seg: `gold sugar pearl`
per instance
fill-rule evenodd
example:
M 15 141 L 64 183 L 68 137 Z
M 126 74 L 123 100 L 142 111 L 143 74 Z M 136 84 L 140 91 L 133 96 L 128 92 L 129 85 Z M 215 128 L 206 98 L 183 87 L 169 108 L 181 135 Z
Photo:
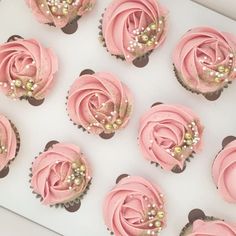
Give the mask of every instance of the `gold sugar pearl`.
M 147 43 L 147 46 L 152 46 L 153 44 L 153 43 L 150 39 Z
M 84 172 L 86 169 L 85 165 L 81 165 L 80 167 L 80 171 Z
M 67 8 L 63 8 L 62 11 L 63 15 L 67 15 L 68 13 L 68 9 Z
M 34 86 L 33 82 L 29 81 L 26 83 L 26 86 L 27 90 L 32 90 L 33 88 L 33 84 Z
M 156 210 L 152 209 L 154 210 L 151 210 L 151 214 L 152 216 L 156 216 L 157 214 Z
M 190 133 L 185 133 L 185 139 L 190 140 L 192 139 L 192 134 Z
M 186 144 L 189 146 L 191 146 L 193 143 L 194 142 L 190 139 L 186 141 Z
M 225 71 L 225 67 L 223 66 L 219 66 L 218 69 L 219 72 L 223 73 Z
M 214 81 L 217 83 L 220 83 L 220 78 L 216 77 L 215 77 Z
M 182 148 L 178 146 L 177 145 L 174 149 L 174 151 L 176 154 L 180 154 L 182 152 Z
M 22 81 L 18 79 L 16 79 L 15 82 L 15 86 L 19 88 L 20 87 L 22 86 Z
M 50 9 L 52 13 L 56 13 L 58 10 L 58 8 L 56 6 L 52 6 Z
M 113 125 L 113 129 L 115 129 L 115 130 L 119 128 L 119 126 L 118 125 L 114 123 Z
M 165 215 L 166 214 L 162 211 L 158 211 L 157 215 L 159 219 L 163 219 Z
M 112 130 L 112 125 L 110 124 L 106 124 L 105 127 L 106 130 Z
M 76 178 L 75 180 L 74 178 L 74 184 L 78 186 L 81 184 L 81 179 L 80 178 Z
M 150 26 L 151 30 L 156 30 L 157 29 L 157 25 L 154 23 L 153 22 Z
M 72 165 L 72 169 L 77 169 L 78 168 L 78 164 L 75 162 L 73 162 Z
M 65 1 L 69 4 L 72 4 L 73 2 L 73 0 L 67 0 Z
M 123 123 L 122 119 L 118 118 L 120 119 L 118 119 L 114 122 L 119 125 L 121 125 Z
M 229 68 L 225 68 L 225 72 L 224 70 L 225 73 L 229 73 L 230 69 L 229 71 Z
M 155 227 L 159 228 L 160 226 L 161 228 L 162 223 L 160 221 L 156 221 L 155 223 Z
M 149 40 L 149 37 L 145 34 L 142 35 L 142 39 L 145 43 L 146 42 Z

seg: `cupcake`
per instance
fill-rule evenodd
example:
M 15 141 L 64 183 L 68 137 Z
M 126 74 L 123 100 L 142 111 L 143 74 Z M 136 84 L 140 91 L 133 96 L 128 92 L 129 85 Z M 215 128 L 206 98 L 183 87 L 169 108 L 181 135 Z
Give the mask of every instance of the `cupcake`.
M 0 178 L 2 178 L 6 176 L 9 172 L 9 167 L 10 163 L 14 160 L 17 155 L 19 151 L 20 145 L 20 138 L 17 129 L 14 124 L 3 115 L 0 114 Z
M 186 161 L 190 160 L 194 153 L 198 153 L 202 147 L 202 141 L 203 127 L 198 116 L 193 113 L 189 108 L 183 106 L 177 105 L 154 104 L 152 108 L 143 115 L 140 121 L 138 142 L 143 156 L 152 163 L 159 165 L 165 170 L 177 173 L 183 172 L 186 166 Z
M 126 127 L 130 119 L 131 113 L 133 109 L 133 99 L 131 93 L 127 87 L 112 74 L 104 72 L 99 72 L 95 73 L 90 70 L 86 70 L 81 73 L 79 78 L 75 80 L 70 89 L 67 99 L 67 109 L 70 119 L 77 125 L 92 134 L 99 135 L 103 138 L 110 138 L 114 135 L 116 131 L 120 130 Z
M 34 193 L 40 198 L 43 205 L 57 206 L 61 205 L 62 206 L 69 211 L 73 212 L 79 209 L 80 205 L 80 201 L 85 193 L 86 193 L 91 181 L 91 170 L 87 160 L 83 154 L 81 153 L 80 148 L 74 145 L 65 143 L 60 143 L 53 141 L 47 144 L 44 152 L 40 153 L 38 157 L 33 161 L 32 165 L 31 174 L 31 178 L 30 183 Z
M 236 189 L 235 185 L 236 171 L 236 137 L 230 136 L 226 138 L 225 138 L 223 142 L 223 149 L 219 152 L 214 161 L 212 168 L 212 174 L 214 182 L 220 194 L 223 198 L 226 201 L 230 203 L 236 203 Z
M 217 219 L 214 217 L 209 217 L 204 214 L 204 212 L 198 209 L 194 209 L 196 210 L 191 211 L 189 215 L 189 223 L 185 226 L 180 234 L 180 236 L 235 236 L 236 234 L 236 224 L 232 223 L 229 223 L 222 220 Z
M 7 96 L 14 99 L 26 99 L 31 104 L 36 106 L 42 104 L 45 98 L 48 94 L 54 85 L 55 75 L 58 69 L 57 57 L 55 55 L 50 49 L 44 47 L 37 41 L 33 39 L 23 39 L 19 36 L 16 35 L 9 38 L 8 42 L 4 43 L 0 45 L 0 90 Z
M 220 95 L 224 87 L 227 87 L 236 77 L 236 36 L 232 34 L 224 32 L 221 32 L 215 29 L 207 27 L 199 27 L 190 30 L 181 38 L 174 51 L 173 56 L 174 68 L 178 81 L 188 90 L 194 93 L 201 94 L 209 100 L 216 100 Z
M 162 192 L 159 187 L 155 186 L 148 181 L 141 177 L 133 176 L 127 176 L 120 179 L 116 186 L 108 193 L 105 199 L 103 206 L 103 215 L 105 223 L 109 230 L 116 236 L 131 236 L 144 235 L 142 236 L 151 235 L 158 235 L 166 225 L 166 212 L 164 206 L 164 201 Z
M 168 11 L 155 0 L 113 0 L 106 9 L 101 22 L 101 40 L 104 44 L 110 54 L 127 61 L 129 63 L 133 62 L 134 65 L 138 67 L 144 67 L 148 62 L 148 57 L 151 52 L 162 44 L 166 38 L 167 26 L 167 19 Z
M 85 14 L 93 8 L 95 4 L 95 0 L 39 0 L 26 0 L 26 2 L 39 22 L 42 23 L 57 27 L 57 28 L 61 28 L 63 32 L 70 34 L 76 31 L 78 26 L 77 21 Z

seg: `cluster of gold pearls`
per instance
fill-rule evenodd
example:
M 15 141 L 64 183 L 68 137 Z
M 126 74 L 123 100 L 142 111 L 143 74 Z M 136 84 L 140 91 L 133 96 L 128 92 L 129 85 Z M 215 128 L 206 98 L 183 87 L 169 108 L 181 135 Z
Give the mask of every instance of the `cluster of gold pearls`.
M 229 59 L 227 64 L 222 64 L 218 66 L 217 67 L 215 70 L 207 68 L 206 64 L 212 65 L 213 64 L 207 56 L 206 58 L 206 56 L 199 60 L 199 62 L 204 64 L 204 66 L 202 68 L 204 72 L 204 77 L 209 78 L 209 82 L 213 82 L 217 84 L 224 83 L 228 83 L 229 81 L 229 76 L 231 72 L 236 72 L 236 67 L 234 67 L 234 63 L 233 58 L 234 60 L 234 55 L 235 54 L 231 53 L 228 55 Z M 219 57 L 216 59 L 220 62 L 222 59 L 223 58 Z
M 32 96 L 34 91 L 37 87 L 37 83 L 36 85 L 32 79 L 30 79 L 25 82 L 19 78 L 18 79 L 12 80 L 11 85 L 11 96 L 14 97 L 16 96 L 17 89 L 21 89 L 25 90 L 25 96 L 30 97 Z
M 67 182 L 69 186 L 69 189 L 75 189 L 83 183 L 84 178 L 86 178 L 86 167 L 85 165 L 80 163 L 81 162 L 73 162 L 71 165 L 72 171 L 71 175 L 67 176 Z
M 121 118 L 119 118 L 114 121 L 116 122 L 111 123 L 107 123 L 105 124 L 105 128 L 106 132 L 111 133 L 109 132 L 113 132 L 118 129 L 119 129 L 120 125 L 121 126 L 123 122 Z
M 157 209 L 159 208 L 155 205 L 157 204 L 148 204 L 148 208 L 146 217 L 145 221 L 149 223 L 148 224 L 149 229 L 145 231 L 145 235 L 156 235 L 161 231 L 163 227 L 163 222 L 165 217 L 165 213 L 163 210 Z M 144 223 L 144 220 L 143 221 Z
M 189 124 L 188 125 L 188 129 L 186 129 L 184 136 L 184 140 L 182 144 L 178 146 L 173 147 L 172 149 L 168 149 L 166 150 L 171 156 L 175 157 L 179 157 L 183 158 L 184 157 L 183 154 L 186 150 L 193 150 L 194 147 L 200 140 L 197 123 L 194 121 Z
M 7 153 L 7 150 L 5 146 L 4 145 L 0 145 L 0 154 Z
M 158 36 L 157 38 L 158 33 L 162 31 L 164 22 L 163 23 L 163 19 L 161 19 L 156 22 L 153 22 L 150 24 L 145 28 L 137 29 L 133 30 L 134 40 L 130 41 L 127 50 L 133 54 L 137 55 L 138 54 L 142 53 L 142 51 L 144 48 L 151 47 L 158 44 Z M 129 57 L 129 55 L 126 56 Z
M 78 6 L 80 1 L 81 0 L 46 0 L 46 4 L 42 3 L 41 4 L 41 8 L 43 8 L 45 9 L 47 14 L 51 14 L 50 13 L 55 16 L 59 19 L 63 16 L 67 16 L 69 12 L 69 8 L 72 6 Z

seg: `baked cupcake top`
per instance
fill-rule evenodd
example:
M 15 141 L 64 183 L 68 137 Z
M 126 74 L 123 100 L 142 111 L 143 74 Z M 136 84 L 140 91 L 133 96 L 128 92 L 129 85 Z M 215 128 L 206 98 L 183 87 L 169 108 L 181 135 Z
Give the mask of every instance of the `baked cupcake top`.
M 9 120 L 4 116 L 0 114 L 0 171 L 1 171 L 8 165 L 10 161 L 14 159 L 16 155 L 17 145 L 17 140 L 15 132 Z
M 67 110 L 71 119 L 75 124 L 80 125 L 90 133 L 95 134 L 103 134 L 101 133 L 110 134 L 127 126 L 133 107 L 133 101 L 132 96 L 128 88 L 113 75 L 105 72 L 99 72 L 92 74 L 85 74 L 79 77 L 72 85 L 69 92 L 67 104 Z
M 28 99 L 43 100 L 50 91 L 54 83 L 55 75 L 58 69 L 58 65 L 57 58 L 51 49 L 46 48 L 42 46 L 39 42 L 33 39 L 26 39 L 18 38 L 17 40 L 8 42 L 0 45 L 0 89 L 3 93 L 12 98 L 17 99 L 21 99 L 23 98 Z
M 33 13 L 36 17 L 39 22 L 41 23 L 50 24 L 55 26 L 59 28 L 63 28 L 64 27 L 68 24 L 75 19 L 80 17 L 93 8 L 94 5 L 96 0 L 41 0 L 26 0 L 26 2 L 30 8 L 31 8 Z
M 159 164 L 164 170 L 172 170 L 177 167 L 183 170 L 185 167 L 185 162 L 194 152 L 199 152 L 202 146 L 202 140 L 203 126 L 201 125 L 200 120 L 189 108 L 178 105 L 170 105 L 160 104 L 154 106 L 147 112 L 143 115 L 140 121 L 139 134 L 138 143 L 145 158 L 150 161 Z
M 209 221 L 199 220 L 195 220 L 197 221 L 193 222 L 193 226 L 192 231 L 188 234 L 185 235 L 188 236 L 235 236 L 236 234 L 236 224 L 230 224 L 226 222 L 219 220 Z
M 161 45 L 166 37 L 167 25 L 167 17 L 168 11 L 155 0 L 148 0 L 144 1 L 140 0 L 113 0 L 109 6 L 107 7 L 102 20 L 102 34 L 107 48 L 110 53 L 125 59 L 126 61 L 131 62 L 153 50 Z
M 162 192 L 159 187 L 155 186 L 148 181 L 140 177 L 132 176 L 121 179 L 120 181 L 106 197 L 104 202 L 103 211 L 104 218 L 106 226 L 117 236 L 125 236 L 148 235 L 156 235 L 165 227 L 166 223 L 166 213 L 164 207 L 164 201 Z
M 91 180 L 91 170 L 89 165 L 85 157 L 81 152 L 79 147 L 71 144 L 61 143 L 55 143 L 52 147 L 40 154 L 34 161 L 32 165 L 32 173 L 31 186 L 33 189 L 34 193 L 38 194 L 42 199 L 42 203 L 46 205 L 53 205 L 61 203 L 66 203 L 74 200 L 81 197 L 85 192 Z
M 235 185 L 236 171 L 236 140 L 235 140 L 226 145 L 222 151 L 220 151 L 213 163 L 212 170 L 213 179 L 222 197 L 227 201 L 231 203 L 236 203 L 236 189 Z
M 185 86 L 194 92 L 204 94 L 213 93 L 222 89 L 228 83 L 232 81 L 236 78 L 236 38 L 233 34 L 217 31 L 219 30 L 207 27 L 199 27 L 190 30 L 181 38 L 174 51 L 173 56 L 173 60 L 176 72 L 179 79 L 183 84 Z

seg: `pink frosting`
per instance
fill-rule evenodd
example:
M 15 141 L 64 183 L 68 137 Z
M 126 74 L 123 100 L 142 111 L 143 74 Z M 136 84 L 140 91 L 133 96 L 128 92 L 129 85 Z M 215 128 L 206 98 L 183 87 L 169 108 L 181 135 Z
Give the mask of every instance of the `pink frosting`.
M 88 131 L 93 134 L 112 133 L 119 129 L 126 127 L 128 123 L 132 111 L 133 101 L 132 96 L 128 88 L 113 75 L 105 72 L 101 72 L 99 73 L 82 75 L 75 81 L 71 87 L 68 97 L 67 108 L 69 115 L 73 122 L 84 127 Z
M 7 118 L 5 116 L 1 115 L 0 116 L 0 171 L 4 169 L 8 164 L 9 162 L 15 158 L 16 154 L 17 144 L 17 140 L 15 132 L 11 124 Z
M 235 79 L 236 77 L 236 36 L 229 33 L 219 32 L 218 30 L 207 27 L 198 27 L 200 28 L 195 28 L 187 32 L 181 39 L 174 50 L 173 57 L 174 65 L 180 78 L 184 84 L 195 92 L 206 93 L 214 92 L 223 88 L 225 84 Z
M 193 227 L 192 232 L 187 236 L 236 236 L 236 224 L 230 224 L 223 221 L 218 220 L 214 221 L 209 221 L 197 220 L 193 223 Z
M 103 36 L 108 50 L 111 54 L 119 56 L 126 59 L 126 61 L 131 62 L 135 59 L 160 46 L 166 38 L 166 33 L 167 29 L 166 25 L 168 11 L 155 0 L 117 0 L 113 0 L 106 10 L 103 18 L 102 29 Z
M 34 192 L 42 197 L 42 203 L 48 205 L 53 205 L 59 203 L 65 203 L 73 200 L 82 195 L 86 189 L 91 179 L 91 171 L 87 161 L 85 157 L 81 153 L 79 148 L 75 145 L 62 143 L 54 144 L 53 147 L 39 155 L 34 161 L 32 167 L 32 176 L 31 185 Z
M 236 187 L 235 183 L 236 175 L 236 140 L 234 141 L 233 141 L 224 148 L 217 156 L 213 164 L 212 169 L 212 173 L 214 181 L 220 193 L 225 200 L 231 203 L 236 203 Z
M 179 166 L 182 170 L 184 168 L 185 160 L 194 152 L 200 151 L 202 144 L 201 138 L 203 132 L 203 128 L 198 117 L 189 109 L 185 107 L 177 105 L 169 105 L 161 104 L 153 107 L 143 115 L 140 122 L 139 135 L 139 144 L 144 157 L 148 160 L 159 164 L 164 170 L 172 170 L 175 166 Z
M 13 98 L 22 98 L 33 97 L 38 100 L 44 99 L 48 93 L 53 85 L 54 81 L 54 75 L 58 69 L 57 59 L 53 52 L 49 49 L 45 48 L 37 41 L 33 39 L 27 40 L 19 39 L 12 42 L 8 42 L 0 45 L 0 88 L 4 94 Z
M 103 212 L 105 223 L 110 230 L 117 236 L 126 236 L 149 235 L 157 235 L 162 229 L 166 224 L 166 217 L 164 208 L 163 204 L 164 204 L 163 196 L 159 187 L 155 186 L 146 180 L 140 177 L 127 177 L 121 180 L 111 192 L 107 195 L 105 199 L 103 208 Z
M 64 1 L 60 0 L 55 4 L 51 2 L 53 1 L 47 0 L 25 0 L 28 5 L 32 10 L 33 14 L 36 16 L 37 20 L 41 23 L 49 24 L 53 24 L 57 27 L 62 28 L 72 21 L 73 20 L 78 16 L 82 16 L 83 15 L 94 7 L 96 0 L 68 0 Z

